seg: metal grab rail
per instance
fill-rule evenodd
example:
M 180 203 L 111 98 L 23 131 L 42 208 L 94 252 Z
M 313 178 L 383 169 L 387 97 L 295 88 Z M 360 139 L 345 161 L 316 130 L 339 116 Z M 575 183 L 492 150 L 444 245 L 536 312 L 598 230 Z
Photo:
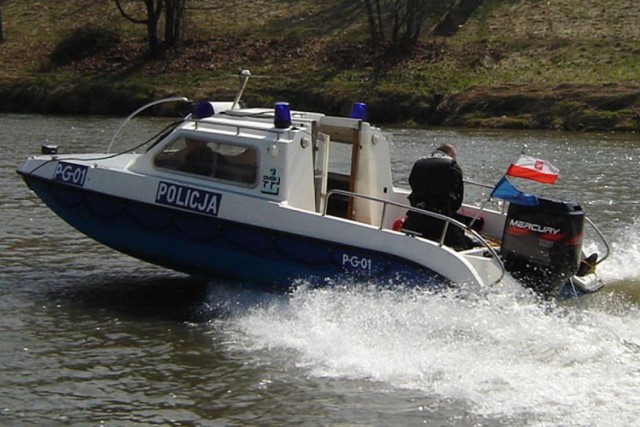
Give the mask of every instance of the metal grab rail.
M 468 184 L 482 188 L 489 189 L 494 189 L 495 186 L 493 185 L 486 184 L 475 181 L 465 178 L 464 177 L 463 182 L 466 184 Z
M 332 195 L 342 195 L 347 197 L 358 198 L 376 202 L 382 203 L 382 214 L 380 218 L 380 222 L 377 226 L 379 230 L 383 229 L 383 222 L 385 215 L 387 206 L 390 205 L 398 207 L 424 215 L 443 220 L 445 223 L 439 242 L 439 246 L 443 246 L 446 235 L 450 224 L 470 233 L 479 240 L 483 247 L 488 250 L 491 255 L 498 263 L 500 267 L 500 277 L 489 285 L 494 285 L 501 281 L 506 273 L 506 270 L 502 261 L 496 251 L 491 246 L 479 233 L 460 222 L 450 217 L 444 215 L 410 206 L 405 204 L 383 199 L 377 197 L 336 189 L 332 189 L 325 196 L 325 201 L 322 215 L 326 217 L 329 199 Z
M 596 225 L 585 215 L 585 219 L 589 225 L 593 228 L 598 235 L 605 246 L 606 250 L 606 254 L 595 263 L 595 266 L 599 265 L 602 262 L 610 255 L 611 251 L 610 245 L 604 236 Z
M 205 121 L 201 119 L 190 117 L 188 117 L 184 120 L 194 123 L 195 128 L 202 127 L 211 129 L 218 127 L 225 127 L 234 130 L 236 136 L 240 134 L 244 130 L 248 130 L 260 132 L 266 135 L 270 134 L 274 134 L 279 137 L 280 135 L 290 131 L 290 129 L 267 128 L 263 126 L 261 126 L 246 124 L 238 125 L 240 124 L 217 122 L 213 123 Z M 227 115 L 227 117 L 236 117 L 232 115 Z M 227 112 L 223 112 L 219 115 L 223 115 Z M 258 115 L 254 115 L 256 118 Z

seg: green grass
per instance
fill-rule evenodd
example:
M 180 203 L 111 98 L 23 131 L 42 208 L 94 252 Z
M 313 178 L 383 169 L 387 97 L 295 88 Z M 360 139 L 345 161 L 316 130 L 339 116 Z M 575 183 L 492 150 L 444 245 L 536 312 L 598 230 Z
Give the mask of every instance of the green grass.
M 230 75 L 240 68 L 250 68 L 253 74 L 271 77 L 252 81 L 246 100 L 269 103 L 286 95 L 300 104 L 329 106 L 334 110 L 345 109 L 352 99 L 384 103 L 389 98 L 403 105 L 419 102 L 428 111 L 434 95 L 449 95 L 480 86 L 518 85 L 548 88 L 569 84 L 600 86 L 613 83 L 634 86 L 640 79 L 640 4 L 635 0 L 487 0 L 454 37 L 435 39 L 416 55 L 395 62 L 376 57 L 367 49 L 367 23 L 359 1 L 343 0 L 312 1 L 308 0 L 231 0 L 224 2 L 209 0 L 189 0 L 185 29 L 185 44 L 182 50 L 169 53 L 159 60 L 150 60 L 144 56 L 145 27 L 132 24 L 122 18 L 111 1 L 77 0 L 38 1 L 34 0 L 7 0 L 2 7 L 6 40 L 0 47 L 0 79 L 4 85 L 35 81 L 38 87 L 66 87 L 117 84 L 152 97 L 179 94 L 196 98 L 233 96 L 238 81 Z M 123 41 L 122 49 L 105 59 L 96 58 L 69 66 L 53 67 L 48 57 L 57 45 L 76 28 L 102 28 L 117 32 Z M 516 124 L 530 119 L 513 119 Z

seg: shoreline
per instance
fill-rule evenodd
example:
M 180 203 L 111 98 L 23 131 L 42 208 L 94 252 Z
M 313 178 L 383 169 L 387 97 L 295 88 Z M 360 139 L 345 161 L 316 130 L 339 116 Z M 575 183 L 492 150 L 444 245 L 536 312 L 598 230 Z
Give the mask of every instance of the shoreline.
M 640 85 L 611 83 L 599 85 L 567 84 L 551 87 L 531 85 L 515 85 L 475 86 L 451 95 L 435 95 L 371 92 L 370 97 L 359 95 L 357 100 L 368 104 L 368 119 L 377 124 L 410 127 L 437 126 L 479 128 L 581 131 L 610 131 L 631 132 L 640 131 Z M 7 113 L 24 113 L 78 115 L 127 115 L 144 104 L 168 96 L 181 95 L 166 92 L 162 87 L 124 82 L 82 82 L 61 87 L 41 80 L 0 81 L 0 111 Z M 330 94 L 302 89 L 298 91 L 292 90 L 266 89 L 259 87 L 252 91 L 250 87 L 244 98 L 247 105 L 266 105 L 265 99 L 286 100 L 296 109 L 318 111 L 334 115 L 346 115 L 355 98 L 346 93 L 334 93 Z M 156 115 L 174 115 L 178 113 L 175 107 L 164 106 L 150 111 Z M 185 94 L 189 99 L 199 99 L 192 94 Z

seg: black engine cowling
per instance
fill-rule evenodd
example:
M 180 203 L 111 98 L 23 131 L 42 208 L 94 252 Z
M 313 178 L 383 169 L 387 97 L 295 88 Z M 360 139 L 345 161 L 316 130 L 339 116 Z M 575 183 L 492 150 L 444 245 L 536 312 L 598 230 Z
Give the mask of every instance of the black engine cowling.
M 578 203 L 550 200 L 539 197 L 539 206 L 527 206 L 510 204 L 504 230 L 501 253 L 505 267 L 517 280 L 540 293 L 546 294 L 554 292 L 569 278 L 577 272 L 582 254 L 582 244 L 584 221 L 584 212 Z

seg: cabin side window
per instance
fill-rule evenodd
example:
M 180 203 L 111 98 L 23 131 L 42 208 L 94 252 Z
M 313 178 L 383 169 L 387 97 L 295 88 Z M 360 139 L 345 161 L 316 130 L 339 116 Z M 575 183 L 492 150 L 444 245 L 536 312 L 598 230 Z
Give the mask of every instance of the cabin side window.
M 257 154 L 255 148 L 203 140 L 187 137 L 180 137 L 165 147 L 154 159 L 154 165 L 161 168 L 199 175 L 247 185 L 255 185 L 257 175 Z

